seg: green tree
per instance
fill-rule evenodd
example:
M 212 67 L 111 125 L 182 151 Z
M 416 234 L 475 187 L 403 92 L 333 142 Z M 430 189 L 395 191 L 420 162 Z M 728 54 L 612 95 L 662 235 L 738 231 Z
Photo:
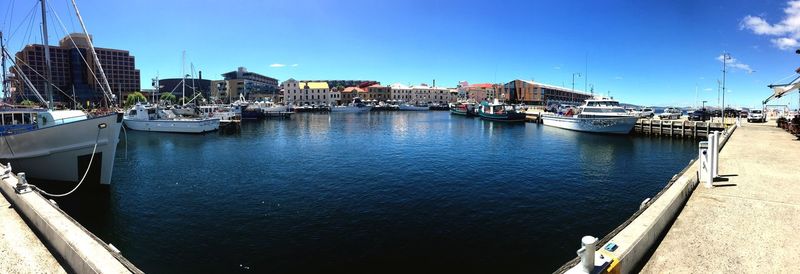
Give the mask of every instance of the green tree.
M 21 102 L 21 105 L 28 107 L 34 107 L 38 106 L 38 104 L 30 100 L 26 99 Z
M 125 104 L 126 106 L 130 106 L 135 104 L 138 102 L 146 102 L 147 100 L 145 96 L 140 92 L 137 91 L 132 93 L 127 96 Z
M 163 101 L 168 101 L 172 103 L 175 103 L 177 99 L 177 97 L 173 94 L 170 92 L 165 92 L 167 93 L 162 93 L 160 96 L 160 100 Z

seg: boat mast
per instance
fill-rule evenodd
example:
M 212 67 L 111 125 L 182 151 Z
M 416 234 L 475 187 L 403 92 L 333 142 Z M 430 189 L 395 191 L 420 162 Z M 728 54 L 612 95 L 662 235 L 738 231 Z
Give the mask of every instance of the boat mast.
M 185 49 L 182 54 L 182 105 L 185 105 L 185 84 L 186 80 L 185 69 Z
M 48 109 L 53 109 L 53 99 L 52 88 L 48 82 L 51 78 L 51 61 L 49 47 L 49 41 L 47 25 L 46 6 L 46 0 L 40 0 L 41 5 L 42 17 L 42 29 L 44 52 L 45 64 L 46 68 L 45 77 L 45 91 L 48 97 L 47 106 L 48 104 Z
M 7 101 L 9 96 L 7 86 L 6 64 L 5 61 L 6 60 L 5 49 L 3 38 L 3 34 L 1 30 L 0 33 L 0 62 L 2 69 L 2 83 L 3 101 Z
M 78 20 L 86 37 L 87 42 L 91 50 L 92 56 L 97 67 L 102 77 L 103 85 L 101 85 L 101 89 L 104 95 L 109 102 L 109 106 L 110 105 L 116 106 L 116 99 L 111 88 L 106 75 L 97 54 L 91 38 L 82 18 L 76 2 L 72 0 L 72 4 L 76 13 Z

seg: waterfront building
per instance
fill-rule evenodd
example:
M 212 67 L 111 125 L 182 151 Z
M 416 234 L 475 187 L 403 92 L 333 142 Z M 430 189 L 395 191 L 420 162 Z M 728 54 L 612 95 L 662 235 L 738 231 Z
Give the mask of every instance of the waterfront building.
M 498 91 L 501 98 L 514 103 L 524 103 L 530 105 L 568 104 L 573 104 L 577 105 L 582 104 L 585 99 L 591 99 L 592 95 L 582 91 L 535 82 L 527 80 L 522 80 L 516 79 L 501 86 Z
M 470 99 L 474 100 L 478 102 L 484 101 L 488 101 L 493 99 L 497 97 L 496 90 L 496 85 L 490 83 L 468 84 L 468 83 L 464 86 L 460 86 L 458 90 L 458 97 L 463 98 Z
M 378 85 L 377 83 L 366 88 L 366 93 L 362 99 L 367 100 L 373 100 L 377 102 L 385 102 L 389 100 L 391 96 L 390 95 L 390 87 Z
M 259 100 L 268 99 L 277 102 L 281 100 L 280 95 L 280 91 L 277 79 L 249 71 L 244 67 L 239 67 L 237 70 L 221 74 L 225 82 L 216 81 L 212 84 L 212 88 L 216 90 L 216 95 L 225 94 L 217 98 L 224 98 L 226 94 L 232 98 L 238 98 L 240 94 L 249 100 Z
M 421 85 L 412 86 L 411 89 L 412 90 L 411 101 L 408 102 L 412 104 L 427 103 L 430 101 L 430 95 L 431 91 L 430 87 L 426 84 L 419 84 Z
M 393 100 L 398 101 L 411 102 L 412 100 L 412 91 L 411 87 L 399 83 L 395 83 L 395 84 L 390 85 L 390 99 Z
M 93 37 L 80 33 L 72 33 L 61 39 L 58 46 L 49 46 L 51 67 L 51 77 L 50 82 L 57 88 L 53 88 L 53 99 L 56 103 L 71 104 L 73 95 L 80 104 L 92 103 L 101 104 L 104 99 L 101 85 L 105 85 L 99 80 L 100 70 L 93 61 L 94 57 L 88 43 Z M 95 51 L 107 78 L 112 93 L 116 95 L 139 91 L 140 87 L 140 72 L 135 66 L 135 57 L 125 50 L 95 47 Z M 34 86 L 46 99 L 45 88 L 47 81 L 41 75 L 45 75 L 47 69 L 44 56 L 44 45 L 38 44 L 31 44 L 24 47 L 15 57 L 20 70 L 27 76 Z M 35 96 L 30 88 L 25 85 L 20 77 L 15 77 L 12 83 L 13 87 L 11 96 L 17 102 L 27 99 L 34 100 Z M 18 68 L 14 67 L 10 70 L 13 72 Z M 117 99 L 124 101 L 125 97 Z
M 348 87 L 341 91 L 341 98 L 339 102 L 337 103 L 342 104 L 346 104 L 352 101 L 354 97 L 358 97 L 363 95 L 367 91 L 363 89 L 358 87 Z
M 372 85 L 379 84 L 381 83 L 379 81 L 369 80 L 303 80 L 306 82 L 326 82 L 331 89 L 338 88 L 342 89 L 349 87 L 356 87 L 365 88 Z
M 319 105 L 323 104 L 330 105 L 334 105 L 342 100 L 341 93 L 337 90 L 332 92 L 327 82 L 323 81 L 298 81 L 293 79 L 289 79 L 280 84 L 284 92 L 283 96 L 284 102 L 295 105 Z

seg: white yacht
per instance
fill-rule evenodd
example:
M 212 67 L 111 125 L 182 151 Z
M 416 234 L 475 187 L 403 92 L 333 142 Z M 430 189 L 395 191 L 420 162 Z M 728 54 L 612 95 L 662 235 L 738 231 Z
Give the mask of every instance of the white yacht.
M 353 113 L 368 112 L 373 108 L 367 105 L 362 102 L 361 98 L 357 97 L 354 97 L 352 102 L 345 106 L 335 106 L 330 108 L 330 111 L 332 112 Z
M 550 114 L 542 116 L 544 125 L 577 131 L 601 133 L 624 134 L 628 134 L 634 126 L 639 117 L 629 114 L 625 109 L 620 106 L 618 101 L 601 97 L 600 99 L 589 99 L 574 113 L 570 111 L 563 115 L 558 115 Z
M 129 111 L 124 117 L 124 122 L 125 126 L 133 130 L 144 131 L 182 133 L 204 133 L 219 130 L 220 118 L 216 117 L 184 118 L 180 118 L 171 113 L 157 107 L 147 106 L 138 103 L 129 110 Z

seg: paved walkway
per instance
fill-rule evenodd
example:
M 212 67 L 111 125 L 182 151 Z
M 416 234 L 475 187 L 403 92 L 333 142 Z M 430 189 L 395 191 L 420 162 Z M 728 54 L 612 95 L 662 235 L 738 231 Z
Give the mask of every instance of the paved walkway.
M 701 185 L 697 187 L 679 216 L 642 270 L 643 273 L 800 273 L 800 141 L 783 130 L 776 128 L 773 121 L 762 124 L 744 123 L 743 127 L 738 128 L 720 154 L 720 173 L 727 181 L 716 182 L 717 188 L 707 189 Z
M 32 231 L 30 227 L 26 224 L 4 196 L 0 193 L 0 273 L 66 273 L 60 264 Z

